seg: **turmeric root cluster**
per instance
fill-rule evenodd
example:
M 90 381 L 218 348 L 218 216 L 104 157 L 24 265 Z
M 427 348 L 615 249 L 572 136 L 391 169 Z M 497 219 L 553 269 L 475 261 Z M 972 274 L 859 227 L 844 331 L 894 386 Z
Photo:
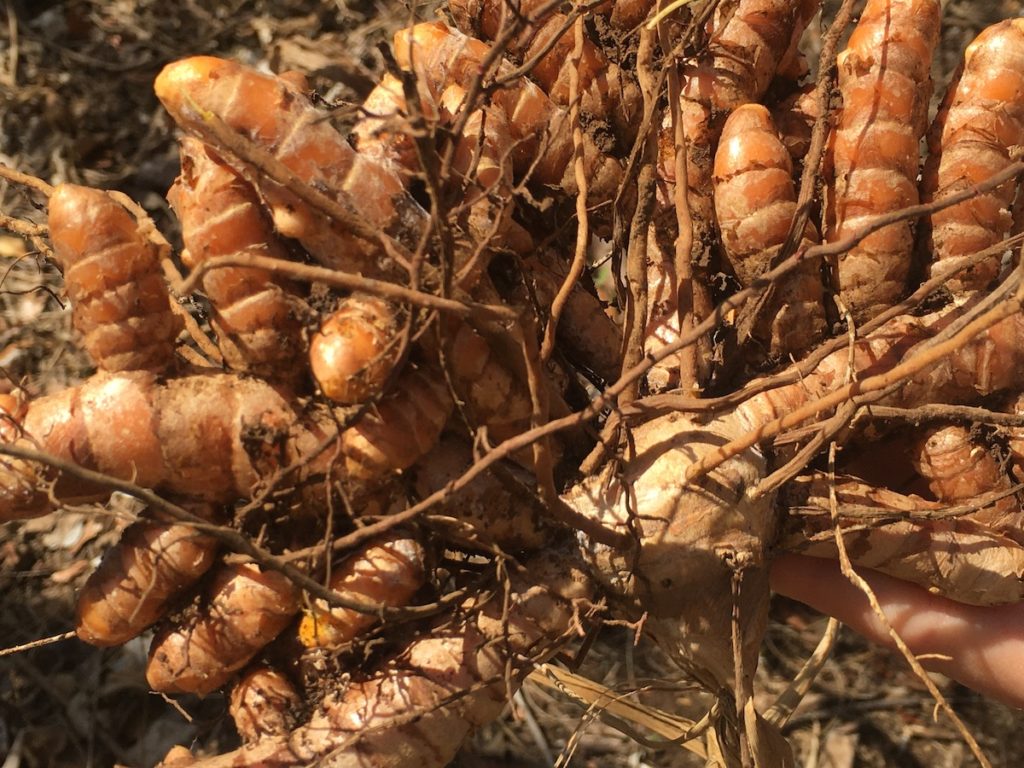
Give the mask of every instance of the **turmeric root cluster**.
M 177 254 L 138 207 L 114 194 L 63 183 L 48 194 L 48 234 L 95 376 L 53 397 L 4 399 L 0 521 L 26 517 L 121 489 L 148 504 L 79 595 L 78 637 L 112 647 L 153 628 L 147 679 L 154 691 L 206 695 L 225 686 L 244 747 L 198 760 L 186 749 L 167 755 L 166 766 L 445 766 L 473 728 L 494 718 L 532 666 L 605 617 L 637 622 L 714 698 L 708 749 L 724 766 L 793 764 L 778 721 L 755 709 L 751 677 L 767 620 L 767 565 L 780 549 L 832 557 L 845 527 L 852 559 L 974 605 L 1024 598 L 1024 535 L 1015 484 L 1022 455 L 1023 292 L 1011 239 L 1024 86 L 1024 23 L 1008 19 L 978 37 L 929 131 L 930 66 L 941 23 L 939 0 L 869 0 L 837 60 L 821 62 L 813 85 L 798 45 L 819 4 L 776 0 L 690 3 L 672 12 L 624 0 L 588 6 L 449 0 L 447 22 L 421 23 L 395 36 L 394 68 L 369 95 L 349 136 L 335 129 L 299 73 L 272 75 L 208 56 L 168 64 L 155 91 L 181 131 L 181 174 L 167 196 L 182 228 Z M 199 292 L 210 311 L 200 323 L 177 300 Z M 881 436 L 898 461 L 874 461 L 867 435 Z M 592 251 L 595 237 L 610 245 L 611 278 Z M 847 3 L 825 33 L 825 55 L 840 35 Z M 834 63 L 839 106 L 828 100 Z M 844 450 L 826 465 L 826 447 Z

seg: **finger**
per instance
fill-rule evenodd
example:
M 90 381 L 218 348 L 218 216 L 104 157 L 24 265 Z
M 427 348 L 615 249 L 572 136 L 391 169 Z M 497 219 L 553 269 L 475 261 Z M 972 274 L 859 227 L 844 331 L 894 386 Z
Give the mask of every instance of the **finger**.
M 858 572 L 868 582 L 889 622 L 905 641 L 926 668 L 942 673 L 973 689 L 1015 707 L 1024 707 L 1024 612 L 1024 603 L 990 607 L 964 605 L 930 593 L 920 587 L 864 568 Z M 774 590 L 839 619 L 874 643 L 894 648 L 888 632 L 870 606 L 867 597 L 843 576 L 837 562 L 797 555 L 784 555 L 776 559 L 771 572 L 771 585 Z

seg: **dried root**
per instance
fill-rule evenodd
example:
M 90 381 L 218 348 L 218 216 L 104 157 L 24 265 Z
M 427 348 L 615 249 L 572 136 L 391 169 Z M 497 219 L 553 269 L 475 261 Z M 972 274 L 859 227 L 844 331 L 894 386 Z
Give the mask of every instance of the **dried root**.
M 998 605 L 1024 600 L 1024 549 L 1020 544 L 968 519 L 944 519 L 936 513 L 942 508 L 933 502 L 871 487 L 852 479 L 836 481 L 835 489 L 843 522 L 840 531 L 851 559 L 856 565 L 877 570 L 920 585 L 956 601 L 976 605 Z M 829 521 L 829 480 L 818 477 L 793 486 L 793 496 L 788 502 L 793 511 L 801 515 L 802 529 L 781 540 L 786 549 L 820 557 L 836 558 L 835 534 Z M 876 519 L 861 520 L 854 512 L 846 513 L 847 505 L 874 515 Z M 916 516 L 912 520 L 902 519 L 912 513 Z
M 337 766 L 419 766 L 441 768 L 449 762 L 471 728 L 493 719 L 504 708 L 509 687 L 517 687 L 523 665 L 545 658 L 551 651 L 552 643 L 573 629 L 576 613 L 590 596 L 590 581 L 561 554 L 552 553 L 529 564 L 529 573 L 545 587 L 512 586 L 507 613 L 492 601 L 485 606 L 468 606 L 467 619 L 452 627 L 437 628 L 413 642 L 386 668 L 327 696 L 308 723 L 284 738 L 270 737 L 235 752 L 193 763 L 198 768 L 310 765 L 319 762 Z

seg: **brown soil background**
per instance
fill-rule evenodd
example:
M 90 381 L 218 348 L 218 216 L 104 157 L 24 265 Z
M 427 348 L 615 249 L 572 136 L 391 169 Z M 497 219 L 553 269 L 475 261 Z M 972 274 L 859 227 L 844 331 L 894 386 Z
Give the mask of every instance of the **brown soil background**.
M 319 93 L 345 117 L 371 88 L 383 64 L 379 48 L 399 26 L 434 15 L 433 6 L 408 7 L 394 0 L 225 0 L 208 4 L 196 0 L 7 0 L 0 18 L 0 161 L 54 182 L 69 181 L 124 190 L 173 230 L 163 197 L 177 171 L 172 127 L 151 93 L 151 81 L 164 63 L 188 54 L 214 53 L 273 68 L 306 70 Z M 168 700 L 147 691 L 143 674 L 147 642 L 137 641 L 117 650 L 100 650 L 72 640 L 0 657 L 0 768 L 55 768 L 153 765 L 173 743 L 200 744 L 209 752 L 230 748 L 235 739 L 221 696 Z M 949 723 L 932 718 L 933 703 L 900 661 L 844 631 L 833 655 L 787 731 L 805 768 L 902 767 L 955 768 L 972 760 Z M 123 525 L 114 512 L 131 499 L 116 499 L 108 509 L 70 509 L 27 523 L 0 526 L 0 648 L 9 648 L 71 629 L 75 592 Z M 552 766 L 572 741 L 574 765 L 624 768 L 697 766 L 702 763 L 676 747 L 642 746 L 562 697 L 528 683 L 504 719 L 480 733 L 455 764 L 465 766 Z M 19 382 L 35 395 L 58 390 L 88 373 L 88 363 L 75 345 L 55 272 L 32 255 L 21 239 L 0 235 L 0 268 L 5 272 L 0 312 L 0 391 Z M 696 704 L 676 670 L 646 644 L 635 649 L 629 632 L 606 630 L 580 670 L 593 679 L 623 690 L 645 689 L 638 699 L 669 710 L 692 713 Z M 766 695 L 783 690 L 815 646 L 825 621 L 798 605 L 780 599 L 761 663 L 760 686 Z M 943 679 L 939 681 L 996 766 L 1024 766 L 1023 713 L 997 705 Z M 953 0 L 945 4 L 943 51 L 936 63 L 936 81 L 944 86 L 964 47 L 978 30 L 996 20 L 1021 13 L 1021 3 Z M 0 211 L 38 218 L 38 206 L 17 188 L 0 186 Z

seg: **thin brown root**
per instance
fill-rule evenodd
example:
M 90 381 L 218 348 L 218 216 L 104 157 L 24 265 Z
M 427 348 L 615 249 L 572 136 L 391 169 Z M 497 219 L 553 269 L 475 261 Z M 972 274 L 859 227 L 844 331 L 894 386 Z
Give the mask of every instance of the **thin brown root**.
M 518 318 L 518 312 L 511 308 L 475 302 L 465 302 L 428 293 L 390 282 L 346 273 L 333 269 L 250 254 L 215 257 L 204 261 L 189 273 L 189 277 L 173 286 L 177 295 L 186 296 L 196 290 L 205 274 L 219 268 L 236 266 L 265 270 L 275 275 L 279 275 L 306 282 L 320 282 L 329 286 L 372 294 L 398 302 L 449 313 L 459 317 L 510 321 Z
M 936 702 L 936 708 L 945 712 L 979 763 L 984 768 L 992 768 L 991 764 L 983 752 L 973 735 L 949 704 L 900 635 L 889 621 L 869 584 L 854 569 L 848 554 L 839 521 L 835 477 L 836 443 L 830 445 L 829 458 L 829 502 L 835 541 L 843 575 L 865 595 L 874 613 L 915 675 L 924 685 Z
M 779 417 L 711 452 L 687 469 L 685 479 L 688 483 L 703 476 L 731 458 L 765 440 L 856 397 L 883 390 L 894 384 L 904 380 L 961 348 L 986 329 L 1005 319 L 1021 312 L 1024 292 L 1019 280 L 1013 295 L 969 323 L 947 340 L 921 350 L 890 370 L 857 382 L 851 382 L 829 394 Z
M 66 632 L 22 644 L 8 648 L 0 649 L 0 657 L 8 656 L 45 646 L 53 644 L 76 637 L 76 630 Z
M 0 163 L 0 177 L 21 185 L 31 188 L 43 195 L 48 197 L 52 194 L 54 187 L 36 176 L 18 171 L 4 164 Z
M 693 284 L 693 220 L 689 206 L 688 193 L 689 186 L 686 153 L 687 136 L 680 112 L 681 87 L 678 70 L 672 66 L 668 73 L 668 89 L 671 120 L 673 131 L 675 187 L 673 193 L 673 201 L 676 214 L 677 234 L 674 257 L 676 302 L 680 333 L 685 333 L 696 324 Z M 699 392 L 697 365 L 698 345 L 694 344 L 682 350 L 679 357 L 679 387 L 683 392 L 696 396 Z M 663 50 L 668 50 L 670 41 L 666 25 L 658 23 L 658 35 Z
M 573 164 L 575 181 L 577 186 L 576 205 L 577 229 L 574 256 L 568 272 L 553 301 L 540 350 L 540 360 L 546 362 L 554 351 L 558 323 L 573 290 L 585 270 L 590 237 L 589 219 L 587 206 L 588 182 L 584 159 L 584 140 L 580 117 L 580 83 L 579 70 L 584 49 L 585 39 L 584 16 L 578 16 L 574 24 L 574 48 L 572 56 L 573 65 L 570 71 L 570 119 L 573 131 Z

